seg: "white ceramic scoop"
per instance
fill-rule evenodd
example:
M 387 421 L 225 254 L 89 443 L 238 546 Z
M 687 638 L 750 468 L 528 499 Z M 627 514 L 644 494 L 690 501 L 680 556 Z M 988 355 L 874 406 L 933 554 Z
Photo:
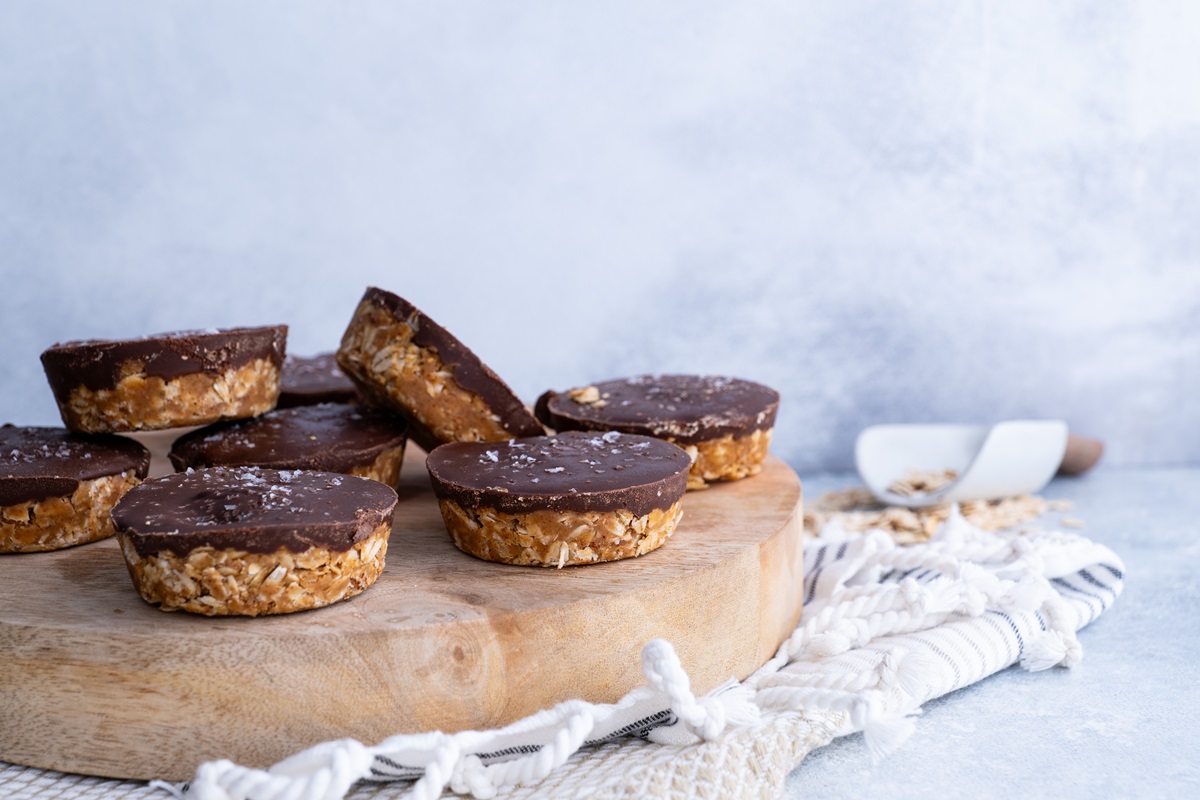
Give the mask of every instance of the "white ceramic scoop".
M 860 432 L 855 448 L 856 466 L 861 477 L 875 498 L 890 505 L 918 507 L 975 499 L 992 499 L 1040 491 L 1064 464 L 1068 448 L 1068 429 L 1065 422 L 1057 420 L 1019 420 L 1002 422 L 992 426 L 951 424 L 877 425 Z M 911 495 L 898 494 L 888 488 L 914 470 L 938 472 L 949 469 L 958 473 L 954 480 L 935 490 Z M 1101 447 L 1097 441 L 1079 439 L 1078 441 Z M 1097 451 L 1089 466 L 1100 456 Z

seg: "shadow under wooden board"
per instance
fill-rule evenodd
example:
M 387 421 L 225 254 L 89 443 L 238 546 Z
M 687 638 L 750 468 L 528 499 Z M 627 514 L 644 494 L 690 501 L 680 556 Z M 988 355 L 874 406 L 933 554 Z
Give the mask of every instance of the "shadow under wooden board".
M 376 584 L 358 597 L 324 609 L 274 617 L 214 618 L 158 611 L 137 596 L 113 539 L 51 553 L 0 556 L 0 761 L 106 777 L 188 779 L 203 761 L 225 758 L 262 768 L 320 741 L 351 736 L 370 745 L 395 734 L 498 727 L 570 698 L 612 703 L 641 684 L 640 648 L 654 636 L 672 642 L 699 693 L 732 676 L 743 678 L 768 659 L 798 622 L 802 599 L 801 491 L 796 474 L 772 456 L 759 476 L 686 494 L 682 523 L 661 549 L 636 559 L 559 570 L 490 564 L 459 552 L 448 539 L 418 451 L 408 453 L 384 572 Z

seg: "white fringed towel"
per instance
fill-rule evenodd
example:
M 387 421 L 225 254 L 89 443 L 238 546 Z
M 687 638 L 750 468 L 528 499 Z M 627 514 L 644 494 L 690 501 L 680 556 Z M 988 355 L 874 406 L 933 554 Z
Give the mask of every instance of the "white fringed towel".
M 1018 663 L 1030 670 L 1073 666 L 1083 654 L 1075 632 L 1099 617 L 1115 600 L 1123 588 L 1123 564 L 1111 550 L 1078 535 L 1044 531 L 989 533 L 976 529 L 955 512 L 928 543 L 898 547 L 883 531 L 843 536 L 835 525 L 806 547 L 805 606 L 800 625 L 772 659 L 744 682 L 730 681 L 702 697 L 692 693 L 686 671 L 667 642 L 653 639 L 641 651 L 646 684 L 611 706 L 571 700 L 498 730 L 400 735 L 370 746 L 351 740 L 327 741 L 262 771 L 219 760 L 201 765 L 190 783 L 154 785 L 187 800 L 340 800 L 357 781 L 409 781 L 406 797 L 430 799 L 449 791 L 486 799 L 507 787 L 537 784 L 581 748 L 635 736 L 667 747 L 719 740 L 731 730 L 754 725 L 762 712 L 786 710 L 835 712 L 839 735 L 861 730 L 873 759 L 883 757 L 908 739 L 922 703 Z

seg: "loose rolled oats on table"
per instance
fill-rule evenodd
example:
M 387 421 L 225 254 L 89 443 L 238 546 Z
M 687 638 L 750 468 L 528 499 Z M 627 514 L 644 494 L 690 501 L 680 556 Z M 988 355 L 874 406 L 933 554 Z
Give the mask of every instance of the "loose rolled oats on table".
M 955 470 L 949 469 L 933 471 L 910 469 L 904 476 L 887 487 L 889 492 L 906 497 L 918 497 L 938 491 L 957 479 L 958 475 Z
M 848 533 L 858 533 L 877 528 L 891 534 L 899 544 L 926 542 L 950 515 L 952 506 L 947 504 L 915 509 L 881 504 L 865 487 L 853 487 L 824 493 L 814 501 L 806 501 L 804 509 L 804 531 L 807 536 L 816 537 L 832 522 Z M 1049 512 L 1069 510 L 1070 501 L 1049 501 L 1037 495 L 1020 495 L 996 500 L 975 500 L 958 502 L 960 513 L 972 524 L 986 531 L 993 531 L 1016 528 Z

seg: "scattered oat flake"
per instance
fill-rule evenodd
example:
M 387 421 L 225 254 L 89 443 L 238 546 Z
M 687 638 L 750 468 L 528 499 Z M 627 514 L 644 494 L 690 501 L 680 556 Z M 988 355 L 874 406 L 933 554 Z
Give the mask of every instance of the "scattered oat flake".
M 1070 528 L 1080 528 L 1084 527 L 1084 523 L 1081 519 L 1070 517 L 1062 517 L 1059 521 L 1062 526 Z
M 895 481 L 887 487 L 889 492 L 908 497 L 919 497 L 939 490 L 955 480 L 958 476 L 956 471 L 951 469 L 939 470 L 923 470 L 914 468 L 907 471 L 903 477 Z
M 936 531 L 939 525 L 949 517 L 951 505 L 947 504 L 918 509 L 884 505 L 877 501 L 865 487 L 851 487 L 825 493 L 804 508 L 804 531 L 806 536 L 816 537 L 832 522 L 836 522 L 846 533 L 862 533 L 876 528 L 890 534 L 900 545 L 927 541 Z M 1051 507 L 1051 502 L 1035 495 L 1020 495 L 996 500 L 974 500 L 959 503 L 960 512 L 968 522 L 984 530 L 993 531 L 1017 528 L 1045 514 Z
M 599 405 L 602 401 L 597 387 L 593 386 L 582 387 L 584 388 L 572 389 L 567 393 L 571 400 L 579 404 L 588 404 Z

